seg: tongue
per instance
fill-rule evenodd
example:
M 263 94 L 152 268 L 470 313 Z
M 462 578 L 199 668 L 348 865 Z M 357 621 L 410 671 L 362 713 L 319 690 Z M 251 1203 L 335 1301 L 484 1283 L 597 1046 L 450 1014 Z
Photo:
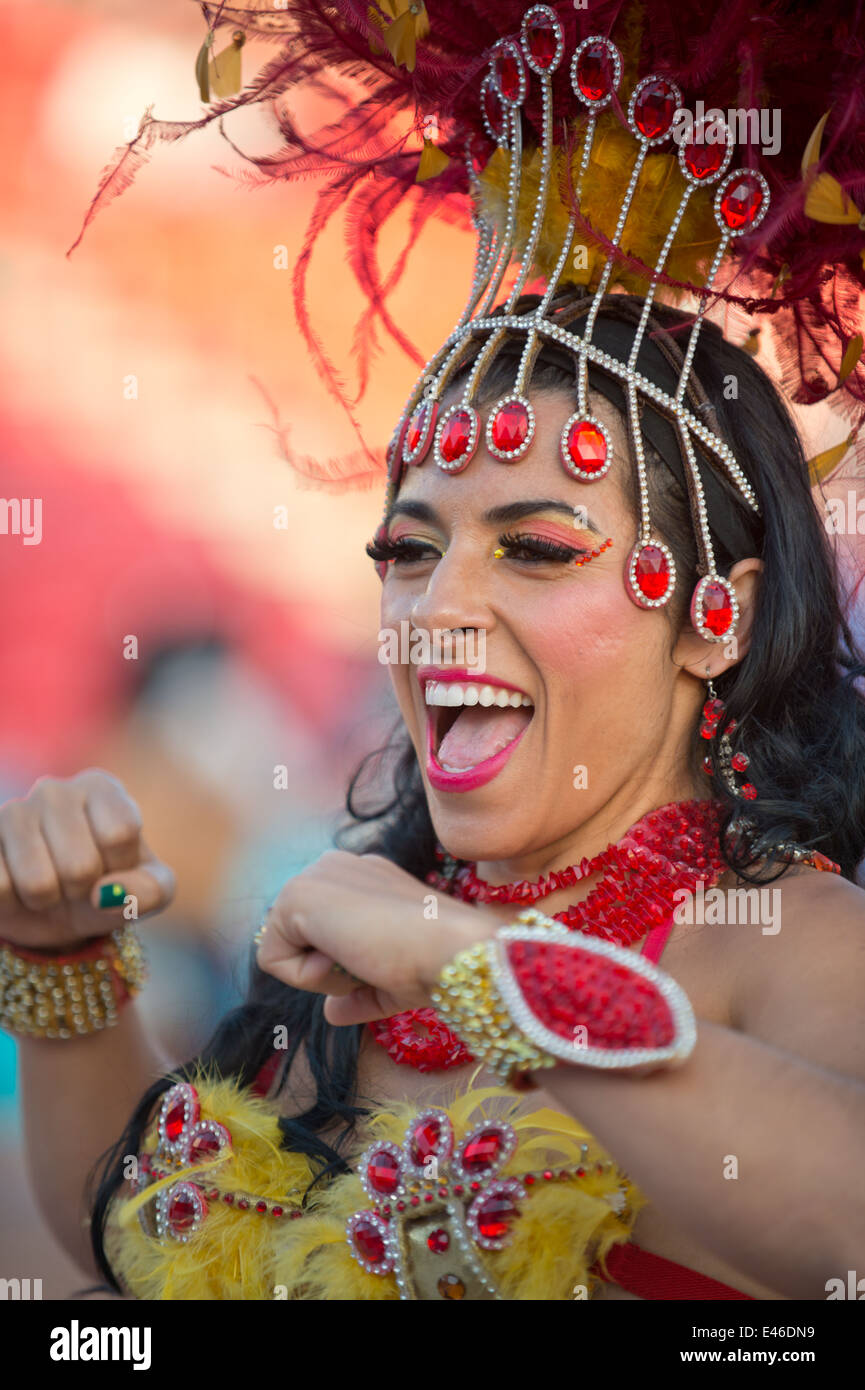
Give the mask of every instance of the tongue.
M 471 768 L 491 757 L 515 739 L 528 725 L 533 713 L 530 707 L 506 708 L 473 706 L 464 708 L 443 738 L 437 754 L 438 763 L 460 771 Z

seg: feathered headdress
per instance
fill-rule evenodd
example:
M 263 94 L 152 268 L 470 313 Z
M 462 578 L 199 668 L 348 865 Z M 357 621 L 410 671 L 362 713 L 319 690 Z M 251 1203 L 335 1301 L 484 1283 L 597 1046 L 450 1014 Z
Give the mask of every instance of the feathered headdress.
M 676 583 L 672 555 L 651 532 L 637 397 L 661 408 L 674 422 L 695 518 L 701 577 L 691 605 L 695 627 L 710 641 L 730 635 L 736 623 L 735 594 L 715 568 L 704 497 L 717 468 L 754 512 L 757 501 L 726 443 L 709 428 L 690 390 L 689 367 L 704 313 L 718 299 L 768 318 L 778 345 L 783 386 L 804 405 L 831 396 L 856 433 L 865 417 L 865 364 L 862 360 L 865 270 L 865 44 L 860 3 L 815 7 L 792 0 L 734 0 L 720 13 L 714 1 L 593 0 L 590 10 L 573 4 L 526 5 L 523 0 L 283 0 L 254 0 L 246 5 L 201 5 L 208 28 L 196 69 L 203 99 L 223 93 L 196 122 L 165 122 L 145 113 L 137 134 L 105 170 L 84 222 L 127 186 L 158 140 L 174 141 L 244 105 L 271 104 L 283 144 L 269 157 L 245 157 L 244 179 L 255 184 L 319 175 L 324 180 L 294 272 L 297 320 L 323 379 L 350 416 L 371 466 L 377 458 L 361 438 L 346 391 L 309 319 L 305 282 L 314 241 L 337 210 L 345 210 L 350 234 L 349 264 L 368 302 L 353 335 L 362 396 L 380 327 L 423 368 L 389 450 L 391 494 L 406 465 L 420 462 L 431 448 L 439 467 L 458 472 L 476 449 L 482 426 L 473 402 L 496 342 L 506 330 L 526 334 L 513 394 L 496 403 L 485 424 L 488 449 L 503 460 L 517 459 L 530 445 L 535 423 L 525 391 L 541 341 L 556 339 L 578 357 L 577 410 L 562 432 L 562 463 L 572 475 L 590 480 L 607 470 L 610 442 L 587 408 L 588 364 L 617 378 L 624 394 L 643 501 L 640 536 L 625 574 L 631 598 L 647 608 L 667 602 Z M 394 320 L 387 303 L 430 216 L 475 222 L 479 248 L 469 300 L 455 332 L 428 363 Z M 640 369 L 651 301 L 687 293 L 699 303 L 690 339 L 667 382 Z M 644 296 L 645 312 L 629 327 L 626 348 L 605 341 L 596 324 L 601 297 L 614 286 Z M 302 134 L 281 97 L 300 84 L 326 92 L 342 105 L 342 115 L 312 136 Z M 223 95 L 239 74 L 239 53 L 245 34 L 280 42 L 279 51 L 237 95 Z M 411 205 L 408 239 L 389 274 L 377 265 L 381 227 L 406 201 Z M 438 419 L 438 400 L 474 338 L 487 335 L 461 402 Z M 567 282 L 588 290 L 581 331 L 555 320 L 554 293 Z M 519 321 L 510 314 L 521 288 L 542 281 L 540 309 Z M 516 261 L 520 267 L 498 319 L 490 311 Z M 211 58 L 214 32 L 225 24 L 234 30 L 229 48 Z

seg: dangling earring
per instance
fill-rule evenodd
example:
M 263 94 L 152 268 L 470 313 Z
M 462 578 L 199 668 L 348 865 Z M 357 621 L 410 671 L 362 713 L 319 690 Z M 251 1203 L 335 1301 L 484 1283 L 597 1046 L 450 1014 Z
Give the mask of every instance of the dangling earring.
M 725 725 L 717 746 L 720 774 L 725 784 L 734 796 L 750 800 L 757 799 L 757 789 L 751 782 L 745 782 L 739 787 L 733 772 L 745 772 L 750 764 L 749 756 L 742 751 L 733 753 L 730 737 L 737 727 L 737 721 L 731 720 Z M 700 736 L 708 741 L 716 737 L 719 725 L 726 712 L 726 706 L 718 697 L 707 667 L 706 671 L 708 699 L 703 707 L 703 722 L 700 727 Z M 711 756 L 707 754 L 703 757 L 702 765 L 708 776 L 714 776 L 714 765 Z

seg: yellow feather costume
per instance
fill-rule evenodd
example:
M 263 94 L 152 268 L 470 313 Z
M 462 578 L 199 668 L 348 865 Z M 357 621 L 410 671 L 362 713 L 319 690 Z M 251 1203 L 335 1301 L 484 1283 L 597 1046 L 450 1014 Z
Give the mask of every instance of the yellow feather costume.
M 394 1274 L 370 1273 L 355 1260 L 346 1237 L 347 1218 L 373 1206 L 355 1172 L 339 1176 L 305 1194 L 318 1170 L 311 1159 L 281 1148 L 276 1108 L 233 1082 L 201 1074 L 193 1079 L 201 1107 L 201 1120 L 218 1120 L 231 1132 L 231 1151 L 219 1158 L 173 1170 L 130 1199 L 115 1198 L 106 1229 L 106 1252 L 117 1276 L 133 1296 L 147 1300 L 250 1299 L 377 1300 L 401 1297 Z M 500 1298 L 532 1301 L 586 1297 L 595 1282 L 589 1268 L 615 1244 L 626 1241 L 644 1198 L 572 1118 L 547 1109 L 519 1115 L 520 1099 L 506 1087 L 469 1091 L 446 1108 L 457 1144 L 480 1122 L 508 1122 L 516 1132 L 518 1145 L 496 1176 L 502 1180 L 535 1174 L 504 1249 L 474 1252 Z M 158 1192 L 181 1180 L 195 1180 L 208 1191 L 208 1210 L 199 1229 L 184 1242 L 144 1232 L 148 1210 Z M 381 1139 L 401 1144 L 417 1108 L 407 1104 L 373 1114 L 364 1124 L 364 1146 Z M 255 1211 L 255 1198 L 283 1204 L 282 1216 Z M 152 1156 L 159 1146 L 154 1123 L 142 1150 Z M 443 1274 L 456 1261 L 449 1256 L 435 1255 Z M 249 1207 L 238 1210 L 238 1193 L 252 1194 Z M 560 1172 L 578 1167 L 583 1176 L 560 1180 Z M 554 1181 L 544 1180 L 544 1170 L 554 1170 Z

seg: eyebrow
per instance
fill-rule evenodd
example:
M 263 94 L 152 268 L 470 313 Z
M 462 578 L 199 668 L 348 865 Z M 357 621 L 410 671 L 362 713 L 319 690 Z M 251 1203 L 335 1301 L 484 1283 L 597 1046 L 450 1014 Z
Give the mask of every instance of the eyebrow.
M 573 525 L 576 507 L 556 499 L 538 498 L 504 504 L 488 509 L 482 516 L 481 521 L 491 525 L 507 525 L 544 511 L 552 511 L 568 517 Z M 438 513 L 425 502 L 397 499 L 390 507 L 385 519 L 386 526 L 396 517 L 402 516 L 435 525 L 439 522 Z M 601 528 L 586 514 L 586 525 L 594 534 L 603 535 Z

